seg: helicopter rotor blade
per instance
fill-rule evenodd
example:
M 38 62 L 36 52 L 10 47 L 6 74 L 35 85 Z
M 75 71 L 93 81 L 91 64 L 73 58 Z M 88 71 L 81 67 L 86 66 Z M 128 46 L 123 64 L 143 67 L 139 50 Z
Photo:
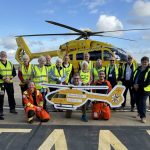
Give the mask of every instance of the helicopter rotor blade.
M 79 40 L 83 38 L 83 35 L 80 36 L 74 40 Z
M 135 41 L 135 40 L 123 38 L 112 36 L 100 35 L 92 35 L 95 36 L 108 37 L 113 38 L 125 40 L 131 41 Z
M 131 31 L 135 31 L 146 30 L 150 30 L 150 28 L 139 28 L 135 29 L 130 29 L 120 30 L 116 30 L 110 31 L 112 30 L 108 31 L 103 31 L 95 32 L 91 32 L 91 36 L 97 34 L 106 33 L 113 32 L 117 32 L 124 31 L 122 32 Z
M 46 22 L 52 24 L 66 28 L 72 30 L 81 34 L 87 34 L 85 32 L 75 28 L 71 27 L 67 25 L 62 24 L 52 21 L 47 21 L 46 19 Z
M 81 35 L 78 33 L 61 33 L 57 34 L 38 34 L 24 35 L 19 35 L 14 37 L 24 37 L 37 36 L 57 36 L 57 35 L 61 36 L 65 36 L 76 35 Z

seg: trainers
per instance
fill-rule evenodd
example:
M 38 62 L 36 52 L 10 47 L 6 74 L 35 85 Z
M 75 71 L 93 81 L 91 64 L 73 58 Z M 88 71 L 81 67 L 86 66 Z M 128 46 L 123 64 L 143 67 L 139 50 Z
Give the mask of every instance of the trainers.
M 4 116 L 3 112 L 0 112 L 0 116 Z
M 34 122 L 33 119 L 29 121 L 28 120 L 29 124 L 32 124 Z
M 146 123 L 146 118 L 141 118 L 141 122 L 144 123 Z
M 134 112 L 135 111 L 135 107 L 131 107 L 131 112 Z
M 10 112 L 10 113 L 17 114 L 18 113 L 15 109 L 11 109 Z
M 87 115 L 82 115 L 81 120 L 85 122 L 88 122 L 88 120 L 86 116 Z

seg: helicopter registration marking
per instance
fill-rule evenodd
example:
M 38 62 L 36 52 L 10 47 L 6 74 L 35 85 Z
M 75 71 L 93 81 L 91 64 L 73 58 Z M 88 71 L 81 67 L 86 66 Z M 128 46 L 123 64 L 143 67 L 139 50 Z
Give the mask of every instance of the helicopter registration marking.
M 82 103 L 82 99 L 79 99 L 67 98 L 68 103 L 69 102 L 73 102 Z
M 86 98 L 86 95 L 78 94 L 68 94 L 67 97 L 78 98 Z

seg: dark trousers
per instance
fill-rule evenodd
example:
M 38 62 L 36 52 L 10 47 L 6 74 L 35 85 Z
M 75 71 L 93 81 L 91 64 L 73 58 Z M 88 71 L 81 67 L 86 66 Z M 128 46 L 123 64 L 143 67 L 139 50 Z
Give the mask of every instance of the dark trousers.
M 129 90 L 130 96 L 130 104 L 133 109 L 135 106 L 135 99 L 133 97 L 133 91 L 131 87 L 131 82 L 129 81 L 124 81 L 123 84 L 126 88 L 124 94 L 123 93 L 124 97 L 124 101 L 122 105 L 124 108 L 126 105 L 126 98 L 128 90 Z
M 41 93 L 43 97 L 44 103 L 43 102 L 43 107 L 46 111 L 47 109 L 47 104 L 46 106 L 47 103 L 45 97 L 47 93 L 48 92 L 41 92 Z
M 28 85 L 26 84 L 25 85 L 21 85 L 21 87 L 20 85 L 22 96 L 24 91 L 25 92 L 28 88 Z M 22 104 L 24 107 L 23 97 L 22 99 Z
M 135 101 L 136 99 L 137 110 L 140 116 L 140 118 L 145 118 L 146 116 L 146 101 L 148 98 L 148 96 L 147 95 L 143 95 L 139 92 L 135 92 L 134 95 Z
M 15 104 L 16 106 L 14 95 L 14 90 L 13 83 L 4 83 L 4 93 L 6 90 L 6 92 L 8 96 L 8 101 L 10 109 L 10 110 L 15 109 Z M 4 99 L 4 95 L 0 95 L 0 112 L 3 112 Z

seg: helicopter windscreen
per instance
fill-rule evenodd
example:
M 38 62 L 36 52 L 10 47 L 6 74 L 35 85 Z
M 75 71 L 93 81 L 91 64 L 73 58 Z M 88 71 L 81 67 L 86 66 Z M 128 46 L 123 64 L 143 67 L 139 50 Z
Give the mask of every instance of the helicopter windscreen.
M 127 55 L 128 55 L 123 49 L 117 48 L 109 48 L 113 51 L 111 52 L 114 52 L 116 59 L 122 61 L 127 61 Z

